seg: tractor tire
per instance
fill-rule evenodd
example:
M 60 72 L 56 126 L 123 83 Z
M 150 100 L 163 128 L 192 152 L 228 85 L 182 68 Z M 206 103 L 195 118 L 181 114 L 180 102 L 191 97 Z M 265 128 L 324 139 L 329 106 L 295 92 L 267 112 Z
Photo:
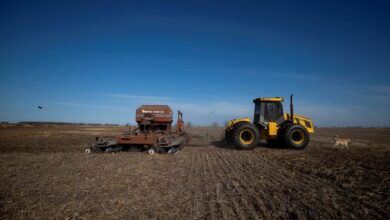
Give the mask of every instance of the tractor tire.
M 232 131 L 232 137 L 234 146 L 241 150 L 249 150 L 254 148 L 259 144 L 260 140 L 260 134 L 258 129 L 255 125 L 248 123 L 240 123 L 235 126 Z
M 245 124 L 248 124 L 248 122 L 240 122 L 236 124 L 231 128 L 227 128 L 224 132 L 224 138 L 226 142 L 230 145 L 230 144 L 234 144 L 234 134 L 233 136 L 234 132 L 235 128 L 236 128 Z
M 287 123 L 289 124 L 285 124 L 282 128 L 282 131 L 280 135 L 280 139 L 284 145 L 290 148 L 298 150 L 303 149 L 308 145 L 310 137 L 309 134 L 306 129 L 302 126 L 298 124 Z

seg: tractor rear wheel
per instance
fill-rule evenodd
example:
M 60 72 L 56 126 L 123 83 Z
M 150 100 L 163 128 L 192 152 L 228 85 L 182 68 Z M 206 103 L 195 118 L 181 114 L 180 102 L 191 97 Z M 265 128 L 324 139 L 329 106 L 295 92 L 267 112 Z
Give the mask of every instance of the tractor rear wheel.
M 255 148 L 259 143 L 260 139 L 260 136 L 258 128 L 254 125 L 249 123 L 243 123 L 235 126 L 232 131 L 232 137 L 233 143 L 238 149 L 247 150 Z
M 248 122 L 240 122 L 236 124 L 233 127 L 229 128 L 227 128 L 224 132 L 224 137 L 225 141 L 229 144 L 234 144 L 234 130 L 239 127 L 245 124 L 248 124 Z
M 306 129 L 302 126 L 298 124 L 289 124 L 285 126 L 284 125 L 281 135 L 281 139 L 285 145 L 291 148 L 299 150 L 299 149 L 303 149 L 308 145 L 309 141 L 309 134 Z

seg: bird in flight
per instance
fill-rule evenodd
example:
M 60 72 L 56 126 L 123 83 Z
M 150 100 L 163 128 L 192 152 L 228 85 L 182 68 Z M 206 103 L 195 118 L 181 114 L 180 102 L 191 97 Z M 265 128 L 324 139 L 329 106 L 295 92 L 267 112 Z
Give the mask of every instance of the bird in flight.
M 43 106 L 38 106 L 38 109 L 43 109 Z

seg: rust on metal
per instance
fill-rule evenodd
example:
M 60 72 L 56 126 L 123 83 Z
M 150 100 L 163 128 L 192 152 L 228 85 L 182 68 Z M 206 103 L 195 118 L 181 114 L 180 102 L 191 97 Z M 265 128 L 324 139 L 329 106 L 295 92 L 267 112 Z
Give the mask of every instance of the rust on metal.
M 173 122 L 173 110 L 167 105 L 143 105 L 136 109 L 136 116 L 137 128 L 128 130 L 126 134 L 112 137 L 102 137 L 104 138 L 97 137 L 95 142 L 89 147 L 89 152 L 94 152 L 105 151 L 109 152 L 123 150 L 127 150 L 134 147 L 142 149 L 146 149 L 156 151 L 176 152 L 182 145 L 188 141 L 187 135 L 184 131 L 183 113 L 179 111 L 177 116 L 176 129 L 175 131 L 171 131 L 171 127 Z

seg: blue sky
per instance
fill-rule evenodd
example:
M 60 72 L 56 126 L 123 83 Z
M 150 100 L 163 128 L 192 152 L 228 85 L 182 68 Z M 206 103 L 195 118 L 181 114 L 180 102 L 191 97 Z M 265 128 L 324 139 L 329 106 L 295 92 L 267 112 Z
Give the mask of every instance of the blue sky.
M 253 115 L 253 98 L 265 96 L 288 96 L 294 93 L 296 112 L 311 117 L 317 126 L 390 126 L 390 3 L 385 1 L 193 1 L 9 1 L 0 1 L 0 120 L 13 122 L 22 121 L 55 121 L 111 123 L 134 123 L 134 109 L 142 104 L 169 104 L 174 110 L 181 109 L 184 113 L 184 119 L 198 125 L 206 125 L 216 121 L 220 123 L 232 118 Z M 45 106 L 42 110 L 37 109 L 38 105 Z

